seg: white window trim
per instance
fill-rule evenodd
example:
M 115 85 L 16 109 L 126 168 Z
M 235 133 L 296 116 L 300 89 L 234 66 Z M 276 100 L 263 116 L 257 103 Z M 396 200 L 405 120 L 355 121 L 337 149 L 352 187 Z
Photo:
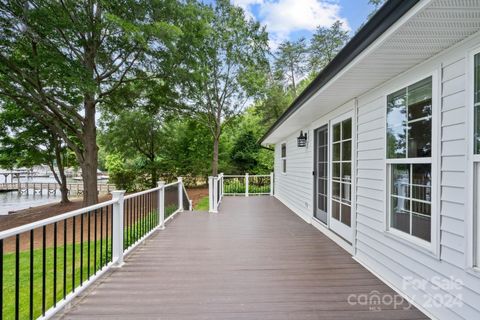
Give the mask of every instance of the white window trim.
M 416 249 L 419 249 L 439 259 L 440 209 L 439 203 L 440 185 L 440 170 L 439 166 L 440 152 L 440 117 L 441 115 L 440 92 L 439 88 L 441 87 L 438 70 L 441 66 L 428 73 L 410 77 L 397 86 L 392 88 L 388 88 L 388 92 L 384 92 L 383 100 L 385 104 L 384 140 L 385 186 L 385 191 L 384 195 L 385 199 L 384 230 L 385 236 L 390 237 Z M 432 149 L 430 158 L 413 158 L 387 159 L 387 106 L 388 95 L 421 81 L 428 77 L 432 77 Z M 432 185 L 431 190 L 431 241 L 429 242 L 391 227 L 390 226 L 390 218 L 391 169 L 391 165 L 400 163 L 409 164 L 427 163 L 431 164 Z M 408 145 L 406 151 L 408 153 Z
M 468 53 L 465 73 L 467 78 L 466 95 L 467 118 L 471 120 L 467 121 L 468 133 L 467 143 L 468 149 L 467 155 L 468 163 L 467 169 L 468 183 L 468 197 L 467 212 L 465 222 L 466 244 L 466 271 L 479 277 L 480 273 L 480 246 L 477 239 L 480 237 L 480 201 L 478 201 L 480 194 L 480 155 L 474 153 L 474 140 L 473 142 L 474 131 L 474 56 L 480 53 L 480 46 L 476 46 Z
M 286 141 L 282 142 L 281 141 L 280 147 L 281 145 L 280 149 L 281 169 L 281 173 L 284 175 L 288 174 L 287 173 L 287 155 L 288 157 L 287 150 L 287 145 Z M 284 145 L 285 147 L 285 158 L 282 154 L 282 151 Z M 285 162 L 285 168 L 284 165 L 284 160 Z

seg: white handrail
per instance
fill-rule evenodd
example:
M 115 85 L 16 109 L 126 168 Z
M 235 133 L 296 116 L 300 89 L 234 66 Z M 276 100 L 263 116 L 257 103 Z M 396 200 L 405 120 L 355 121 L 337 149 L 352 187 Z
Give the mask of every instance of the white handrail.
M 5 230 L 0 232 L 0 239 L 3 239 L 32 230 L 33 229 L 55 223 L 75 216 L 111 205 L 118 202 L 115 200 L 110 200 L 105 202 L 82 208 L 69 212 L 65 213 L 52 217 L 37 221 L 17 227 L 11 229 Z
M 123 198 L 126 200 L 129 199 L 146 194 L 156 191 L 160 190 L 160 187 L 156 187 L 151 189 L 150 189 L 135 193 L 127 195 Z

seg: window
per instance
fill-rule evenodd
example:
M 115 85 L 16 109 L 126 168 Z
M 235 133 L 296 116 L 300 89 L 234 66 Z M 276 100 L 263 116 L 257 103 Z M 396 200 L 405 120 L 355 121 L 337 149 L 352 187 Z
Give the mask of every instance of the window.
M 286 156 L 286 143 L 283 143 L 281 146 L 281 153 L 282 169 L 282 173 L 286 173 L 286 167 L 287 163 Z
M 389 167 L 389 177 L 390 181 L 389 192 L 389 227 L 426 241 L 431 242 L 432 171 L 432 77 L 427 78 L 387 96 L 387 163 Z

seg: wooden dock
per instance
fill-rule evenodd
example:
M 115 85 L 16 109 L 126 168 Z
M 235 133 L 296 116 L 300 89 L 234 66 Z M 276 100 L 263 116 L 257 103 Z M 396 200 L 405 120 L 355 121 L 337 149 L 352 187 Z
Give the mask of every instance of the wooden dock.
M 312 226 L 306 223 L 273 197 L 261 196 L 257 197 L 224 197 L 218 214 L 181 212 L 163 231 L 157 231 L 127 257 L 125 265 L 121 268 L 110 271 L 74 300 L 69 308 L 61 310 L 56 318 L 69 319 L 225 319 L 299 320 L 316 319 L 406 319 L 428 319 L 425 315 L 405 302 L 400 305 L 387 304 L 383 302 L 370 304 L 355 298 L 375 295 L 395 297 L 395 292 L 355 261 L 349 254 Z
M 54 195 L 60 192 L 59 190 L 60 186 L 56 183 L 21 182 L 23 183 L 0 183 L 0 192 L 7 192 L 16 191 L 21 194 L 35 194 L 44 195 L 52 194 Z M 83 183 L 71 183 L 67 185 L 69 191 L 69 195 L 83 195 Z M 98 184 L 98 189 L 99 193 L 103 194 L 107 193 L 107 194 L 116 189 L 113 184 Z

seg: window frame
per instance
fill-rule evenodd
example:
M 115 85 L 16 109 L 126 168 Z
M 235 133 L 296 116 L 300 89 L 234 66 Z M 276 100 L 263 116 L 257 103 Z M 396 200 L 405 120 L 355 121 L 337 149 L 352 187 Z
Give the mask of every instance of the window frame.
M 440 151 L 439 145 L 440 122 L 441 108 L 439 94 L 440 83 L 438 68 L 428 72 L 409 77 L 393 86 L 386 88 L 383 96 L 384 106 L 384 150 L 385 172 L 385 201 L 384 232 L 386 236 L 391 237 L 405 244 L 421 250 L 437 258 L 439 258 L 439 214 L 438 196 L 440 193 L 440 172 L 439 167 Z M 406 158 L 387 158 L 387 143 L 388 135 L 387 130 L 388 100 L 388 96 L 407 87 L 411 86 L 429 77 L 432 77 L 432 103 L 431 126 L 431 157 L 424 157 L 408 158 L 408 140 L 406 147 Z M 391 226 L 391 182 L 392 164 L 431 164 L 431 213 L 430 242 L 397 229 Z
M 285 175 L 287 172 L 287 143 L 282 141 L 280 150 L 281 168 L 281 173 Z M 285 157 L 283 154 L 283 149 L 285 146 Z
M 467 122 L 468 130 L 468 140 L 467 144 L 468 148 L 467 158 L 469 159 L 466 172 L 469 177 L 468 182 L 468 197 L 467 214 L 465 226 L 466 230 L 466 270 L 479 277 L 480 272 L 480 201 L 478 200 L 480 196 L 480 154 L 475 154 L 475 144 L 474 140 L 475 128 L 475 121 L 474 117 L 475 113 L 474 78 L 475 74 L 474 69 L 475 66 L 474 61 L 475 56 L 480 53 L 480 46 L 476 46 L 468 52 L 466 67 L 467 69 L 465 73 L 467 78 L 466 99 L 467 115 L 470 120 Z

